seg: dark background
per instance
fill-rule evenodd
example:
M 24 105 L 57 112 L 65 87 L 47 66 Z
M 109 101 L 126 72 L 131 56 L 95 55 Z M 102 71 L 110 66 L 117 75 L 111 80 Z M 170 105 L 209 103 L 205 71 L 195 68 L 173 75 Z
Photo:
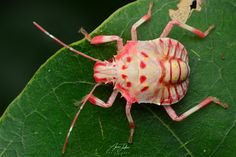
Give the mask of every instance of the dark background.
M 83 38 L 83 36 L 77 32 L 82 25 L 89 33 L 98 26 L 117 9 L 135 0 L 118 0 L 110 1 L 106 0 L 92 1 L 72 0 L 56 1 L 37 1 L 33 0 L 29 1 L 12 0 L 0 1 L 0 47 L 1 45 L 0 54 L 0 117 L 5 109 L 23 89 L 28 82 L 39 67 L 52 55 L 60 48 L 60 46 L 47 37 L 43 38 L 40 33 L 32 23 L 32 21 L 36 21 L 43 26 L 50 32 L 67 43 L 71 43 L 79 40 Z

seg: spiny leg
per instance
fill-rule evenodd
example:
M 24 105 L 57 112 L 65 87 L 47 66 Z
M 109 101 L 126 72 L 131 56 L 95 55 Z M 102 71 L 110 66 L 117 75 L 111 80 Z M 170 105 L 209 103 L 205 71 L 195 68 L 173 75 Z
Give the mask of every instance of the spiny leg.
M 132 116 L 130 111 L 131 111 L 132 104 L 128 102 L 127 101 L 126 108 L 126 114 L 130 127 L 130 135 L 128 141 L 128 143 L 132 144 L 131 143 L 133 142 L 133 138 L 135 126 Z
M 90 36 L 82 27 L 80 30 L 80 31 L 91 44 L 101 44 L 114 41 L 117 41 L 117 48 L 119 52 L 123 47 L 123 42 L 122 38 L 118 37 L 120 36 L 112 35 L 102 35 L 96 36 L 92 38 Z
M 214 25 L 210 25 L 206 31 L 204 32 L 200 31 L 200 30 L 186 24 L 180 22 L 176 20 L 173 20 L 169 22 L 163 31 L 160 37 L 161 38 L 167 37 L 170 32 L 172 29 L 174 25 L 176 25 L 193 33 L 197 35 L 202 38 L 205 38 L 209 33 L 215 26 Z
M 137 41 L 137 31 L 136 31 L 139 26 L 150 19 L 151 19 L 151 10 L 153 6 L 153 2 L 150 2 L 149 4 L 149 8 L 147 14 L 145 15 L 135 23 L 133 25 L 131 29 L 131 34 L 132 40 Z
M 115 89 L 115 91 L 114 89 L 111 95 L 106 103 L 100 99 L 96 97 L 92 94 L 90 95 L 88 99 L 90 102 L 91 103 L 98 106 L 105 108 L 111 107 L 113 104 L 117 96 L 118 92 L 119 91 Z M 81 101 L 84 102 L 84 100 Z
M 169 116 L 170 116 L 172 120 L 177 121 L 181 121 L 186 118 L 190 115 L 204 107 L 212 103 L 212 102 L 216 103 L 216 104 L 221 106 L 226 109 L 227 107 L 228 109 L 228 105 L 223 103 L 218 99 L 216 97 L 212 97 L 210 96 L 208 97 L 197 105 L 190 109 L 184 113 L 182 115 L 178 116 L 171 106 L 164 106 L 164 108 L 167 112 Z

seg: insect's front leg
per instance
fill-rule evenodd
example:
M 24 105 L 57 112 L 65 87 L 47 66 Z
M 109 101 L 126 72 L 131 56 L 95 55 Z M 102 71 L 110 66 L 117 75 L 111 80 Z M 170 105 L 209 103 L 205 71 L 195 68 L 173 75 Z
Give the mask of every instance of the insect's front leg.
M 223 103 L 218 99 L 214 97 L 209 96 L 209 97 L 205 99 L 197 105 L 190 109 L 184 113 L 182 115 L 178 116 L 171 106 L 164 106 L 164 108 L 167 112 L 169 116 L 170 116 L 172 120 L 177 121 L 181 121 L 186 118 L 190 115 L 197 111 L 213 102 L 217 104 L 218 105 L 222 106 L 224 108 L 228 108 L 228 105 Z
M 80 30 L 80 31 L 91 44 L 101 44 L 109 42 L 117 41 L 117 47 L 118 53 L 123 47 L 123 42 L 122 38 L 116 35 L 99 35 L 92 38 L 90 36 L 82 27 Z
M 209 33 L 215 26 L 214 25 L 210 25 L 206 31 L 204 32 L 203 32 L 200 30 L 188 25 L 183 23 L 176 20 L 173 20 L 169 22 L 163 31 L 160 37 L 161 38 L 167 37 L 170 32 L 172 29 L 174 25 L 176 25 L 193 33 L 197 35 L 202 38 L 205 38 Z
M 137 41 L 137 28 L 145 22 L 149 20 L 150 18 L 151 20 L 151 10 L 153 6 L 153 2 L 150 2 L 149 4 L 149 8 L 147 14 L 145 15 L 141 18 L 135 23 L 133 25 L 131 29 L 131 34 L 132 40 Z
M 111 107 L 113 104 L 117 96 L 118 92 L 119 91 L 115 89 L 115 91 L 114 89 L 111 95 L 106 103 L 100 99 L 96 97 L 92 94 L 89 96 L 88 101 L 91 101 L 89 102 L 95 105 L 98 106 L 105 108 Z M 83 100 L 82 101 L 83 103 Z

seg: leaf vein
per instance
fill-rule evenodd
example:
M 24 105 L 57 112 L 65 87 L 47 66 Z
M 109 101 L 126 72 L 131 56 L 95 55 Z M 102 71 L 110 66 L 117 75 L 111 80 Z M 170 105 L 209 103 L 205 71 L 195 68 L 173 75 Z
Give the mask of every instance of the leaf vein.
M 145 107 L 149 112 L 153 114 L 155 118 L 159 120 L 164 127 L 172 134 L 181 145 L 181 148 L 182 146 L 191 157 L 194 157 L 192 153 L 186 146 L 186 145 L 177 135 L 169 126 L 170 125 L 168 125 L 155 113 L 149 108 L 145 106 Z
M 236 123 L 236 117 L 235 115 L 234 120 L 232 124 L 226 132 L 222 139 L 216 147 L 212 152 L 209 157 L 212 157 L 218 150 L 224 142 L 226 138 L 234 127 L 235 127 Z M 226 86 L 226 88 L 229 94 L 229 96 L 233 103 L 235 104 L 235 102 L 231 93 L 228 86 L 227 86 L 225 82 L 226 82 L 223 77 L 222 75 L 222 71 L 221 70 L 223 69 L 219 69 L 220 75 L 220 79 L 222 79 L 222 80 Z M 216 65 L 219 67 L 217 64 Z

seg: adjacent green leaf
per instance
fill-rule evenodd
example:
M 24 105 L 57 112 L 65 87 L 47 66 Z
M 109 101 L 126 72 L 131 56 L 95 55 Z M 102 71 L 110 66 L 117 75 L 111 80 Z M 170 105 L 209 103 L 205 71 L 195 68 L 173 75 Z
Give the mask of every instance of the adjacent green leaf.
M 236 156 L 236 109 L 235 104 L 236 90 L 235 86 L 236 70 L 236 43 L 235 39 L 236 29 L 236 3 L 230 0 L 222 0 L 216 1 L 206 0 L 201 13 L 194 13 L 189 20 L 188 24 L 204 31 L 211 24 L 216 24 L 216 29 L 205 39 L 201 39 L 183 29 L 175 27 L 169 37 L 176 39 L 183 43 L 189 52 L 191 69 L 190 86 L 187 94 L 183 100 L 173 106 L 177 113 L 182 113 L 195 105 L 209 95 L 216 96 L 230 105 L 229 109 L 225 110 L 218 106 L 213 104 L 195 114 L 181 122 L 173 122 L 161 107 L 149 104 L 134 104 L 132 112 L 136 124 L 136 130 L 133 145 L 126 144 L 129 134 L 129 128 L 124 109 L 125 102 L 124 98 L 118 98 L 112 107 L 108 109 L 103 109 L 87 103 L 78 120 L 71 136 L 65 156 L 134 156 L 142 156 L 146 157 L 157 156 L 179 157 L 188 156 L 203 157 L 207 156 L 222 157 L 231 157 Z M 61 156 L 61 150 L 66 135 L 72 120 L 78 109 L 73 105 L 80 101 L 91 89 L 94 84 L 93 75 L 93 62 L 83 58 L 63 48 L 48 60 L 37 72 L 21 94 L 12 102 L 5 113 L 1 118 L 0 125 L 0 157 L 6 157 L 21 156 L 28 157 L 32 156 L 55 157 Z M 93 36 L 100 34 L 108 35 L 113 34 L 121 36 L 125 41 L 130 39 L 130 29 L 133 23 L 146 13 L 149 1 L 140 0 L 118 10 L 99 27 L 93 32 Z M 168 9 L 176 7 L 177 1 L 154 0 L 154 7 L 151 21 L 144 24 L 138 29 L 138 39 L 143 40 L 150 40 L 158 37 L 169 20 Z M 90 45 L 88 41 L 83 40 L 73 44 L 73 47 L 94 57 L 105 60 L 116 54 L 115 44 L 107 44 L 96 46 Z M 96 90 L 95 95 L 105 100 L 109 97 L 113 86 L 105 85 Z

